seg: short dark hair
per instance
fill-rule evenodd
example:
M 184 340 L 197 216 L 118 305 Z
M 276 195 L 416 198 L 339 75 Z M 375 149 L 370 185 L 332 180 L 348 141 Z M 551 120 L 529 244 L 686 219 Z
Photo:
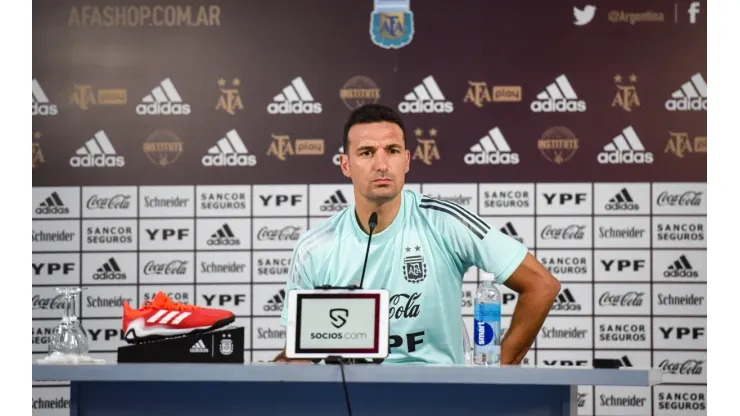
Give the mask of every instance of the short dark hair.
M 399 114 L 389 107 L 381 104 L 367 104 L 357 108 L 352 111 L 344 125 L 343 140 L 343 149 L 345 154 L 348 154 L 348 134 L 352 126 L 359 124 L 382 122 L 388 122 L 393 123 L 399 126 L 402 132 L 405 147 L 406 145 L 406 137 L 404 124 Z

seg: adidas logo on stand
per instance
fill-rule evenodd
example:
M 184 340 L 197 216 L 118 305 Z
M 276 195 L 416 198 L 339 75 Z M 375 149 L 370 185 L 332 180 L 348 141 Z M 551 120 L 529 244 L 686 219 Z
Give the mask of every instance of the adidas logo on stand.
M 267 108 L 269 114 L 322 114 L 322 105 L 318 102 L 314 102 L 314 99 L 301 77 L 297 77 L 277 95 L 273 98 L 273 102 L 268 105 Z
M 325 212 L 336 212 L 340 211 L 344 209 L 348 206 L 348 202 L 341 190 L 336 190 L 330 197 L 326 199 L 320 207 L 320 211 Z
M 281 311 L 283 307 L 283 303 L 285 298 L 285 291 L 283 288 L 270 299 L 267 302 L 262 309 L 266 312 L 274 312 Z
M 635 211 L 639 210 L 639 205 L 635 202 L 630 194 L 626 188 L 623 188 L 613 197 L 609 200 L 605 206 L 606 211 Z
M 697 278 L 699 274 L 698 271 L 694 270 L 692 266 L 689 262 L 685 255 L 681 255 L 673 264 L 668 266 L 666 271 L 663 272 L 664 277 Z
M 125 280 L 127 276 L 121 269 L 114 257 L 110 257 L 101 267 L 100 266 L 92 276 L 94 280 Z
M 622 367 L 633 367 L 631 361 L 628 356 L 625 355 L 619 359 L 618 359 Z
M 203 166 L 210 167 L 243 167 L 256 165 L 257 161 L 255 155 L 250 155 L 243 141 L 235 129 L 231 129 L 225 136 L 218 140 L 217 144 L 208 149 L 208 154 L 202 157 L 202 162 Z
M 689 81 L 685 83 L 677 90 L 672 93 L 671 98 L 666 101 L 665 108 L 669 111 L 707 111 L 707 85 L 701 73 L 696 73 L 691 77 Z
M 646 151 L 641 141 L 632 126 L 628 126 L 608 144 L 604 146 L 603 151 L 598 154 L 597 159 L 600 164 L 652 164 L 654 158 L 651 152 Z
M 446 100 L 442 92 L 436 82 L 432 75 L 427 77 L 409 93 L 404 96 L 404 101 L 400 102 L 398 108 L 401 113 L 452 113 L 454 109 L 452 102 Z
M 583 307 L 577 302 L 568 288 L 562 290 L 560 294 L 557 297 L 555 302 L 551 308 L 551 311 L 565 311 L 569 312 L 574 311 L 580 311 Z
M 190 349 L 189 351 L 192 353 L 209 353 L 209 349 L 206 346 L 202 340 L 198 340 Z
M 40 203 L 36 210 L 35 209 L 36 214 L 47 215 L 53 214 L 64 215 L 69 214 L 69 208 L 65 206 L 63 202 L 57 192 L 52 192 L 50 196 Z
M 211 236 L 207 241 L 207 246 L 238 246 L 241 244 L 240 240 L 236 238 L 229 225 L 225 223 L 214 233 Z
M 506 165 L 519 163 L 519 153 L 512 153 L 510 148 L 504 137 L 497 126 L 489 131 L 487 135 L 479 139 L 479 143 L 472 146 L 469 153 L 464 156 L 464 162 L 469 165 L 497 165 L 501 164 Z
M 523 238 L 520 237 L 511 222 L 507 222 L 504 226 L 500 228 L 500 231 L 504 234 L 510 237 L 523 244 Z
M 77 149 L 76 156 L 71 157 L 70 164 L 73 167 L 123 167 L 125 163 L 124 157 L 118 155 L 104 131 L 100 130 L 81 147 Z
M 36 79 L 32 79 L 32 95 L 33 99 L 32 110 L 32 115 L 34 116 L 38 115 L 43 116 L 52 116 L 57 115 L 58 109 L 55 104 L 51 104 L 47 96 Z
M 537 113 L 568 112 L 585 112 L 587 108 L 585 101 L 579 99 L 570 83 L 564 74 L 557 77 L 554 82 L 549 85 L 541 92 L 536 96 L 536 100 L 531 103 L 530 107 L 532 111 Z
M 175 87 L 169 78 L 165 78 L 159 85 L 152 89 L 150 94 L 146 95 L 136 107 L 136 113 L 139 115 L 187 115 L 191 113 L 191 109 L 189 104 L 183 102 L 181 97 Z

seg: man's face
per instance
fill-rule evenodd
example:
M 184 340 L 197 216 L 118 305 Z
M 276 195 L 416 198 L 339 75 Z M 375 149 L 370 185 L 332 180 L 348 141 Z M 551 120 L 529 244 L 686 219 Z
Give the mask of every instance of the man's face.
M 377 122 L 354 125 L 349 131 L 347 147 L 344 154 L 340 156 L 340 164 L 343 174 L 352 180 L 355 191 L 370 201 L 381 202 L 393 199 L 403 188 L 405 181 L 405 174 L 409 171 L 410 152 L 405 148 L 402 129 L 397 125 L 389 122 Z

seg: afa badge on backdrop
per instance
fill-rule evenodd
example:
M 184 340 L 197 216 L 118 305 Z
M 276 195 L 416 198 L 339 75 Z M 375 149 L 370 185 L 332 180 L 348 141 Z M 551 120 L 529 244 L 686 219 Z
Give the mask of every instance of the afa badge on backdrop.
M 370 29 L 370 35 L 372 40 L 376 45 L 386 49 L 399 49 L 409 44 L 413 40 L 414 29 L 413 14 L 410 9 L 410 0 L 374 0 L 374 9 L 371 14 Z

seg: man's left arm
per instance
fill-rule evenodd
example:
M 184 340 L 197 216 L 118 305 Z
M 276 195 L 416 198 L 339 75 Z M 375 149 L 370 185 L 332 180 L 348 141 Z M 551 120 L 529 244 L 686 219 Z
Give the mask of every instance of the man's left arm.
M 560 289 L 560 282 L 533 256 L 528 251 L 525 258 L 504 283 L 508 287 L 519 294 L 509 328 L 501 344 L 501 364 L 519 364 L 534 341 L 546 318 Z
M 525 246 L 497 229 L 486 224 L 476 215 L 465 210 L 464 215 L 460 216 L 458 221 L 445 221 L 445 233 L 465 268 L 475 266 L 484 271 L 493 274 L 496 282 L 505 285 L 520 295 L 516 305 L 509 328 L 501 344 L 501 364 L 519 364 L 535 339 L 545 320 L 560 289 L 560 282 L 531 254 Z

